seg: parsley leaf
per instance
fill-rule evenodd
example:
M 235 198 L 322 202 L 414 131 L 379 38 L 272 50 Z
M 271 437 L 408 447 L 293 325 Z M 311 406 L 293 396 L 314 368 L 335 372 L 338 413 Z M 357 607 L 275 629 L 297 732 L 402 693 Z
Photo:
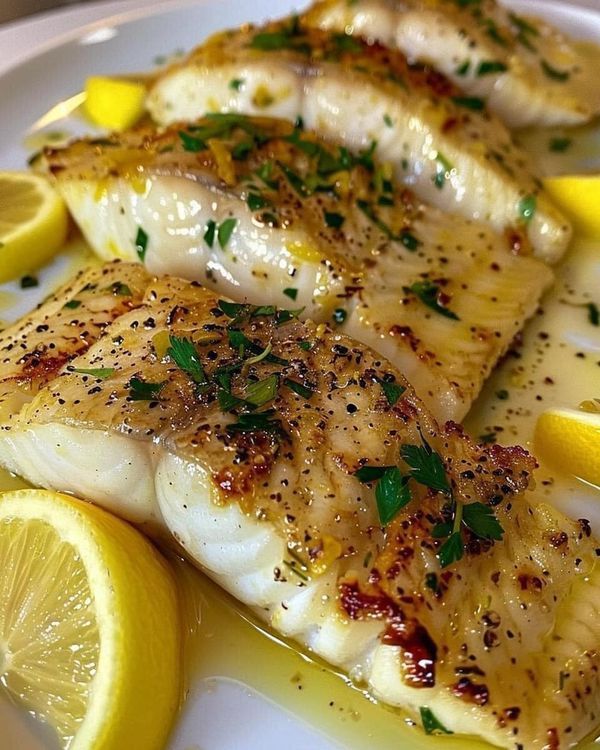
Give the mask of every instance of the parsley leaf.
M 146 253 L 148 241 L 148 236 L 142 227 L 138 227 L 135 242 L 136 251 L 138 256 L 143 263 Z
M 551 152 L 560 153 L 564 153 L 572 144 L 572 139 L 567 137 L 556 137 L 550 139 L 548 148 Z
M 391 467 L 386 470 L 377 483 L 375 490 L 375 494 L 379 516 L 382 525 L 387 526 L 402 507 L 408 504 L 412 499 L 408 483 L 408 477 L 401 474 L 400 470 L 396 467 Z
M 546 76 L 553 80 L 563 82 L 567 81 L 570 77 L 570 71 L 562 71 L 555 68 L 546 61 L 543 58 L 540 62 L 541 67 Z
M 536 195 L 531 194 L 524 197 L 519 201 L 518 210 L 519 215 L 525 224 L 529 223 L 533 218 L 536 212 L 537 202 Z
M 501 541 L 504 531 L 501 525 L 495 516 L 492 508 L 479 502 L 476 502 L 463 505 L 463 522 L 478 538 Z
M 170 335 L 169 340 L 170 345 L 167 350 L 167 354 L 175 364 L 193 380 L 196 384 L 207 384 L 207 378 L 200 360 L 195 346 L 191 340 Z
M 76 299 L 72 299 L 63 305 L 64 308 L 71 309 L 77 309 L 82 303 L 81 301 Z
M 440 287 L 428 279 L 415 282 L 410 287 L 404 287 L 405 294 L 411 292 L 428 307 L 443 316 L 455 320 L 461 319 L 454 312 L 439 302 Z
M 590 302 L 586 305 L 588 312 L 588 319 L 590 323 L 594 326 L 600 326 L 600 311 L 598 307 L 595 303 Z
M 238 219 L 232 218 L 228 218 L 219 225 L 217 233 L 218 241 L 221 249 L 225 249 L 226 246 L 237 224 Z
M 132 377 L 128 383 L 129 391 L 129 396 L 133 401 L 150 400 L 155 400 L 158 398 L 161 391 L 166 384 L 166 381 L 155 383 L 144 381 L 136 377 Z
M 425 706 L 421 706 L 420 711 L 421 719 L 424 731 L 428 735 L 438 733 L 449 734 L 453 734 L 453 732 L 449 730 L 438 720 L 430 709 Z
M 454 96 L 450 99 L 458 106 L 468 109 L 472 111 L 480 111 L 484 110 L 485 106 L 485 101 L 478 97 L 472 97 Z
M 423 445 L 406 444 L 401 447 L 401 456 L 408 465 L 410 469 L 410 475 L 418 482 L 432 489 L 443 493 L 447 495 L 451 495 L 451 488 L 447 478 L 443 462 L 439 454 L 433 451 L 427 443 Z
M 20 285 L 21 289 L 33 288 L 39 285 L 38 279 L 36 277 L 29 275 L 24 275 L 20 281 Z
M 276 373 L 261 380 L 250 383 L 246 388 L 244 396 L 246 401 L 256 407 L 262 406 L 272 400 L 276 397 L 279 383 L 279 377 Z
M 498 72 L 503 72 L 507 70 L 507 66 L 503 63 L 499 61 L 487 61 L 485 60 L 480 62 L 477 69 L 476 74 L 479 77 Z
M 386 472 L 395 467 L 391 466 L 370 466 L 366 465 L 359 468 L 353 475 L 362 483 L 369 483 L 380 479 Z
M 214 244 L 215 237 L 217 225 L 214 220 L 211 219 L 207 221 L 205 231 L 203 237 L 204 240 L 211 249 Z
M 295 393 L 305 399 L 308 400 L 314 395 L 315 391 L 308 387 L 303 384 L 293 380 L 287 378 L 283 381 L 285 386 L 286 386 Z
M 342 226 L 345 220 L 344 216 L 338 213 L 325 211 L 324 216 L 326 226 L 331 228 L 338 229 Z
M 460 531 L 457 531 L 452 533 L 440 548 L 438 552 L 438 556 L 441 567 L 444 568 L 453 563 L 462 559 L 464 551 L 462 537 Z
M 115 368 L 73 368 L 70 372 L 89 375 L 95 377 L 99 379 L 105 379 L 110 377 L 115 373 Z
M 399 384 L 382 380 L 380 380 L 379 383 L 383 391 L 390 406 L 394 406 L 406 389 L 405 387 Z
M 262 431 L 279 435 L 288 438 L 284 430 L 279 419 L 274 418 L 275 410 L 267 410 L 265 411 L 251 414 L 245 413 L 238 415 L 238 421 L 227 426 L 228 432 L 249 432 Z
M 286 295 L 286 296 L 293 300 L 296 300 L 298 293 L 298 289 L 296 288 L 285 288 L 282 293 Z

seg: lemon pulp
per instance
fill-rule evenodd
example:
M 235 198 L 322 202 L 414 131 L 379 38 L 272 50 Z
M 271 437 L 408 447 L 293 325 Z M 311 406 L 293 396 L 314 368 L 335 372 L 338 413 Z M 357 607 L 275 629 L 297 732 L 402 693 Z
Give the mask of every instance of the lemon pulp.
M 68 213 L 63 201 L 45 178 L 36 174 L 25 172 L 0 172 L 0 283 L 29 273 L 49 260 L 65 241 L 68 227 Z
M 56 493 L 39 490 L 23 490 L 0 495 L 0 691 L 53 729 L 62 748 L 73 750 L 114 750 L 118 749 L 163 750 L 179 700 L 180 658 L 180 626 L 177 596 L 171 570 L 148 541 L 126 523 L 93 506 Z

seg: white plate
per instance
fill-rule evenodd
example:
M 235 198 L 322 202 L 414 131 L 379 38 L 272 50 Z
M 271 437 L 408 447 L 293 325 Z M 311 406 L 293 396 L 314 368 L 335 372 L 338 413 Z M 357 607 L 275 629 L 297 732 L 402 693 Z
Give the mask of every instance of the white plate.
M 266 641 L 265 636 L 239 626 L 239 616 L 231 613 L 223 615 L 227 626 L 219 633 L 218 617 L 208 626 L 215 645 L 208 650 L 204 641 L 203 668 L 193 672 L 188 699 L 168 750 L 281 750 L 332 750 L 336 747 L 376 750 L 402 746 L 406 750 L 443 747 L 463 750 L 476 744 L 465 741 L 431 739 L 405 729 L 400 718 L 374 707 L 331 674 L 323 674 L 322 667 L 306 664 L 299 655 Z M 0 169 L 23 168 L 28 154 L 23 139 L 58 102 L 63 102 L 63 111 L 53 110 L 56 117 L 68 111 L 86 76 L 148 70 L 156 58 L 193 47 L 211 32 L 247 21 L 258 21 L 284 14 L 306 3 L 299 0 L 185 0 L 131 13 L 129 17 L 117 16 L 61 35 L 0 77 Z M 600 41 L 600 12 L 551 1 L 515 0 L 510 4 L 519 11 L 542 14 L 562 29 L 584 39 Z M 12 710 L 0 703 L 0 750 L 30 750 L 50 746 L 16 720 Z M 31 44 L 26 25 L 21 25 L 12 41 L 14 48 Z M 250 661 L 252 669 L 246 667 L 249 652 L 257 649 L 264 660 L 263 669 L 255 655 Z M 74 119 L 67 124 L 71 132 L 90 128 Z M 32 306 L 35 292 L 23 297 L 25 306 Z M 224 605 L 208 603 L 209 615 Z M 43 289 L 52 281 L 47 274 L 42 274 Z M 391 732 L 381 728 L 378 722 L 396 726 Z

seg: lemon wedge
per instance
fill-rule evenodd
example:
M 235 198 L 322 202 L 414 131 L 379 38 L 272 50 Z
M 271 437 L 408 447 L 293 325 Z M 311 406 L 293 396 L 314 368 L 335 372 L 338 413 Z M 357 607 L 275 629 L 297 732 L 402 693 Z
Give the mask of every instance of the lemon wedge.
M 543 183 L 546 190 L 572 221 L 575 229 L 583 235 L 600 238 L 600 175 L 566 175 L 546 178 Z
M 45 177 L 27 172 L 0 172 L 0 283 L 25 275 L 46 262 L 65 242 L 68 226 L 68 212 L 62 199 L 49 183 Z
M 132 527 L 93 505 L 45 490 L 21 490 L 0 495 L 0 692 L 50 726 L 58 736 L 60 747 L 72 750 L 162 750 L 179 700 L 179 609 L 172 572 L 153 546 Z
M 550 409 L 540 415 L 536 424 L 534 441 L 541 457 L 545 458 L 555 466 L 593 484 L 600 486 L 600 413 L 583 411 L 574 409 Z
M 132 81 L 97 76 L 88 78 L 85 87 L 85 109 L 92 122 L 100 127 L 116 131 L 122 131 L 132 126 L 143 115 L 146 89 L 143 84 Z

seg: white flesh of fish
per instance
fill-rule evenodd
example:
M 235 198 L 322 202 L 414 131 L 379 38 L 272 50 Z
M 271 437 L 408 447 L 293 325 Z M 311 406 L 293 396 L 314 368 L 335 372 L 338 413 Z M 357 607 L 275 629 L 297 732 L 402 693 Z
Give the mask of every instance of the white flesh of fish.
M 388 704 L 400 706 L 418 721 L 420 707 L 427 706 L 450 731 L 478 736 L 505 748 L 570 748 L 597 725 L 599 705 L 600 580 L 595 562 L 598 545 L 585 522 L 572 522 L 554 510 L 534 504 L 534 496 L 526 490 L 534 462 L 521 448 L 477 447 L 456 427 L 439 428 L 401 375 L 371 350 L 323 326 L 281 318 L 282 314 L 218 303 L 214 293 L 171 277 L 148 282 L 144 302 L 114 321 L 84 353 L 70 362 L 15 415 L 4 421 L 0 441 L 0 462 L 37 484 L 80 494 L 129 519 L 165 528 L 191 559 L 273 628 L 346 672 Z M 410 479 L 411 500 L 384 529 L 380 527 L 372 484 L 361 484 L 353 474 L 359 467 L 396 466 L 405 475 L 409 469 L 398 451 L 407 444 L 427 449 L 438 453 L 455 500 L 467 509 L 474 502 L 483 502 L 505 528 L 502 541 L 485 541 L 463 527 L 464 558 L 440 570 L 440 541 L 430 535 L 449 497 Z M 238 368 L 225 388 L 246 399 L 250 382 L 280 375 L 273 398 L 253 411 L 215 399 L 217 383 L 230 364 Z M 42 307 L 37 313 L 50 341 L 56 335 L 54 314 Z M 135 378 L 156 390 L 144 400 L 134 400 Z M 239 335 L 245 335 L 264 356 L 239 351 Z M 174 354 L 184 337 L 196 359 Z M 406 388 L 390 399 L 381 383 Z M 117 265 L 125 284 L 133 266 Z

